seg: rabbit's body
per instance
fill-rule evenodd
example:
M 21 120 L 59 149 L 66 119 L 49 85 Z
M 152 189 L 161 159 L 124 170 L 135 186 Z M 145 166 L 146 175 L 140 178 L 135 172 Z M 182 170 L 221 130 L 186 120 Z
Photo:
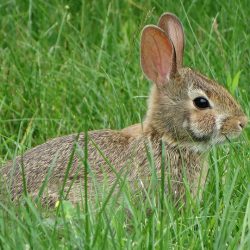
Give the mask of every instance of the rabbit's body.
M 105 130 L 97 131 L 90 131 L 88 134 L 88 188 L 89 196 L 96 195 L 98 187 L 101 191 L 106 184 L 111 188 L 114 184 L 117 190 L 119 190 L 124 179 L 128 180 L 131 185 L 134 189 L 141 188 L 147 189 L 152 174 L 156 173 L 158 179 L 161 178 L 162 146 L 161 136 L 153 131 L 142 133 L 140 123 L 120 131 Z M 67 167 L 69 167 L 69 173 L 64 190 L 66 194 L 72 184 L 67 198 L 73 202 L 79 202 L 84 194 L 84 149 L 85 143 L 84 134 L 78 135 L 70 135 L 53 139 L 26 152 L 23 156 L 19 156 L 14 160 L 9 162 L 3 169 L 3 176 L 5 180 L 13 178 L 9 188 L 14 198 L 19 198 L 23 191 L 23 178 L 21 172 L 21 163 L 24 167 L 28 193 L 33 197 L 37 196 L 47 175 L 49 178 L 43 197 L 44 202 L 53 205 L 59 198 L 66 172 Z M 183 178 L 185 175 L 191 186 L 191 191 L 195 193 L 199 181 L 203 160 L 200 153 L 192 151 L 164 142 L 165 152 L 165 165 L 168 166 L 165 171 L 167 175 L 171 176 L 171 188 L 177 198 L 182 195 L 184 190 Z M 139 131 L 131 136 L 130 129 Z M 153 166 L 150 165 L 150 157 L 152 157 Z M 71 153 L 75 145 L 75 154 Z M 71 154 L 74 158 L 70 163 Z M 201 182 L 201 187 L 204 182 L 204 178 Z M 117 177 L 120 178 L 116 185 Z M 204 177 L 206 173 L 204 168 Z
M 7 164 L 3 169 L 3 176 L 9 187 L 14 199 L 19 197 L 23 191 L 23 178 L 21 168 L 23 164 L 27 185 L 27 190 L 33 197 L 38 194 L 44 180 L 48 177 L 48 182 L 46 186 L 44 197 L 51 205 L 55 202 L 66 178 L 65 193 L 70 188 L 67 198 L 74 202 L 80 201 L 84 190 L 84 159 L 88 161 L 89 170 L 88 177 L 88 189 L 90 197 L 97 193 L 92 189 L 101 188 L 105 183 L 110 187 L 116 184 L 116 192 L 125 177 L 135 190 L 148 187 L 149 181 L 155 169 L 156 177 L 161 178 L 161 166 L 164 165 L 166 177 L 171 181 L 171 191 L 175 198 L 183 197 L 185 187 L 185 179 L 190 186 L 191 191 L 195 196 L 198 187 L 203 187 L 207 170 L 206 153 L 211 145 L 224 142 L 226 138 L 233 138 L 239 135 L 247 124 L 247 119 L 240 107 L 229 93 L 219 84 L 188 68 L 182 68 L 182 62 L 184 43 L 183 27 L 177 17 L 167 12 L 160 19 L 158 26 L 151 25 L 144 28 L 141 39 L 141 66 L 147 77 L 154 83 L 149 100 L 147 116 L 143 124 L 137 124 L 119 131 L 104 130 L 88 132 L 87 157 L 83 155 L 86 150 L 84 134 L 80 134 L 79 138 L 75 135 L 57 138 L 34 148 L 15 160 Z M 72 162 L 68 165 L 76 139 L 77 139 L 76 148 Z M 70 174 L 66 174 L 68 168 Z M 165 152 L 161 152 L 164 147 Z M 162 159 L 166 160 L 162 164 Z

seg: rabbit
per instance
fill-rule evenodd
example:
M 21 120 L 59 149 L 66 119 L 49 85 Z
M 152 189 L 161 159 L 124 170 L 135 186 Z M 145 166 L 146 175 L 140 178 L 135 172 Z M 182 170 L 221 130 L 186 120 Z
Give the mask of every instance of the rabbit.
M 208 169 L 207 157 L 209 149 L 212 145 L 223 143 L 227 139 L 238 137 L 247 123 L 247 118 L 241 108 L 228 91 L 216 82 L 187 67 L 183 67 L 184 39 L 184 30 L 180 21 L 173 13 L 163 13 L 159 20 L 158 25 L 148 25 L 143 28 L 141 35 L 141 68 L 148 80 L 152 82 L 152 87 L 148 103 L 148 109 L 144 121 L 118 131 L 109 129 L 93 131 L 59 137 L 35 147 L 3 166 L 1 175 L 5 185 L 11 194 L 13 200 L 19 200 L 24 191 L 24 184 L 29 195 L 34 198 L 38 196 L 42 186 L 46 182 L 44 191 L 40 198 L 44 202 L 52 206 L 60 199 L 60 192 L 64 190 L 64 198 L 69 200 L 74 204 L 80 202 L 84 194 L 84 184 L 86 179 L 89 197 L 95 197 L 96 192 L 102 192 L 101 186 L 106 183 L 109 188 L 114 186 L 119 190 L 122 180 L 126 178 L 134 190 L 147 189 L 152 172 L 149 155 L 151 155 L 157 178 L 161 179 L 161 166 L 164 159 L 165 175 L 169 178 L 171 183 L 169 192 L 178 200 L 185 198 L 185 177 L 190 188 L 191 193 L 194 197 L 204 186 Z M 88 166 L 87 180 L 85 174 L 85 166 Z M 165 158 L 161 157 L 164 152 Z

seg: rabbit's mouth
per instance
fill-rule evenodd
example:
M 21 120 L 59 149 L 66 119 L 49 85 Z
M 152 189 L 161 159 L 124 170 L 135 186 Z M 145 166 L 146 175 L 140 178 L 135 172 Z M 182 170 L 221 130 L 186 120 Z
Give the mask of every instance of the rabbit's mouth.
M 222 133 L 222 134 L 225 138 L 226 141 L 231 142 L 231 140 L 238 138 L 241 134 L 241 131 L 234 131 L 236 132 L 226 133 Z
M 241 134 L 241 132 L 237 131 L 229 133 L 222 133 L 218 135 L 213 137 L 211 140 L 211 146 L 213 145 L 226 143 L 227 142 L 231 143 L 231 141 L 238 138 Z

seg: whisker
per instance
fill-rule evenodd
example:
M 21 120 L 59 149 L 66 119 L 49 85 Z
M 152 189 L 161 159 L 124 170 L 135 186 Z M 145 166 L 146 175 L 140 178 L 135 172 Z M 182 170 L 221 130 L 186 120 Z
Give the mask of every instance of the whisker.
M 229 136 L 225 135 L 226 140 L 230 143 L 231 143 L 231 140 L 227 137 Z

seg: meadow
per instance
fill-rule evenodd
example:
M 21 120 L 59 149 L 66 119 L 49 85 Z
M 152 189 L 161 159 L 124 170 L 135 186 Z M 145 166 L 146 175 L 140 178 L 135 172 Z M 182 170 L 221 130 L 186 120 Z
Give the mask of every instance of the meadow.
M 139 49 L 141 29 L 147 24 L 156 24 L 159 17 L 165 11 L 173 12 L 180 18 L 184 26 L 186 36 L 184 64 L 196 69 L 225 86 L 238 100 L 249 118 L 250 85 L 250 57 L 249 53 L 250 35 L 250 9 L 248 0 L 223 1 L 181 1 L 149 0 L 145 1 L 93 0 L 55 0 L 51 1 L 35 0 L 1 0 L 0 5 L 0 156 L 1 164 L 30 148 L 54 137 L 83 131 L 107 128 L 120 129 L 143 120 L 147 107 L 147 98 L 151 83 L 145 79 L 140 68 Z M 201 197 L 188 197 L 186 204 L 176 206 L 169 195 L 159 195 L 161 190 L 148 193 L 145 198 L 138 196 L 136 200 L 132 198 L 133 192 L 127 188 L 122 195 L 123 199 L 118 206 L 109 192 L 102 202 L 97 202 L 95 206 L 73 206 L 70 202 L 64 201 L 53 209 L 39 206 L 26 197 L 19 204 L 15 204 L 6 196 L 6 200 L 0 200 L 0 245 L 2 249 L 250 249 L 250 130 L 249 125 L 239 139 L 218 147 L 212 148 L 209 157 L 210 167 L 206 185 Z

